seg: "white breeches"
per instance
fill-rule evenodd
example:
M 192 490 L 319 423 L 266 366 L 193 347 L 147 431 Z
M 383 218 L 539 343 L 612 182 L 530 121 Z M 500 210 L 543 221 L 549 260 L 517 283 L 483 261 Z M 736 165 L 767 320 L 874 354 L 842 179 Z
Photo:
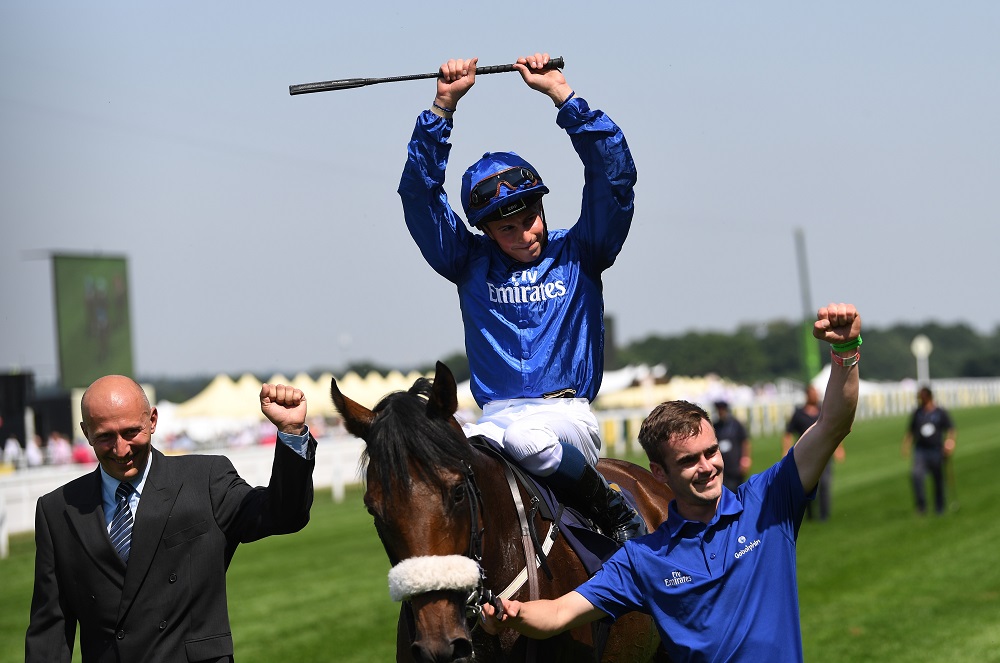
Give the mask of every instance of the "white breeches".
M 467 436 L 483 435 L 529 472 L 538 476 L 548 476 L 558 468 L 562 458 L 562 443 L 570 444 L 579 449 L 590 464 L 596 465 L 599 456 L 600 442 L 598 422 L 586 398 L 570 399 L 513 399 L 491 402 L 486 405 L 482 416 L 476 424 L 465 424 L 463 428 Z

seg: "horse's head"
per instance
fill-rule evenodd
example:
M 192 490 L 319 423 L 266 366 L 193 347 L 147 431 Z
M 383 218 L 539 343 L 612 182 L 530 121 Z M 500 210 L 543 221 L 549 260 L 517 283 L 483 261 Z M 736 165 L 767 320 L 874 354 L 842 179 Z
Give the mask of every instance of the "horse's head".
M 479 559 L 481 545 L 480 500 L 471 467 L 474 453 L 454 417 L 457 407 L 457 391 L 454 377 L 446 366 L 438 361 L 434 382 L 420 377 L 408 391 L 389 394 L 372 411 L 345 397 L 333 380 L 331 395 L 348 431 L 366 441 L 367 484 L 364 502 L 393 567 L 389 574 L 390 592 L 395 600 L 410 601 L 414 618 L 413 658 L 418 661 L 459 661 L 472 656 L 472 646 L 466 618 L 466 601 L 480 583 Z

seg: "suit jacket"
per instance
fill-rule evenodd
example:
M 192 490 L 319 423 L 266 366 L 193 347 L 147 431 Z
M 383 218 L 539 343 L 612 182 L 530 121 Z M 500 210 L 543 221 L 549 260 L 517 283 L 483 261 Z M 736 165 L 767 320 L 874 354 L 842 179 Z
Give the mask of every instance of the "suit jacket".
M 272 535 L 298 531 L 307 524 L 313 497 L 312 473 L 315 460 L 306 460 L 278 441 L 268 488 L 249 486 L 225 456 L 196 455 L 169 457 L 152 448 L 153 459 L 135 518 L 129 562 L 125 565 L 112 548 L 106 527 L 99 469 L 39 498 L 36 510 L 36 564 L 30 622 L 26 637 L 26 663 L 70 662 L 78 622 L 83 662 L 152 663 L 232 660 L 233 646 L 226 599 L 226 571 L 238 544 Z M 310 436 L 310 459 L 317 443 Z

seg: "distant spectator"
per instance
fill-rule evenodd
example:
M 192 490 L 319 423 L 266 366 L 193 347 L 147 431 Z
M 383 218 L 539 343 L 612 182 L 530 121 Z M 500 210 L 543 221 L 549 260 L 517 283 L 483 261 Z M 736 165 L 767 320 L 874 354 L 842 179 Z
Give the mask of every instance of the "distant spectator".
M 819 394 L 816 388 L 810 384 L 805 387 L 805 403 L 795 409 L 787 425 L 783 440 L 783 456 L 793 445 L 819 418 L 820 410 L 820 401 Z M 819 506 L 819 521 L 825 521 L 829 518 L 832 508 L 833 468 L 833 462 L 828 461 L 821 476 L 817 490 L 817 499 Z M 837 462 L 843 462 L 846 455 L 843 446 L 838 446 L 834 452 L 833 457 Z M 807 504 L 806 517 L 812 520 L 813 514 L 812 500 Z
M 267 426 L 265 422 L 260 422 L 257 426 L 257 436 L 258 444 L 268 446 L 276 444 L 277 440 L 277 436 L 272 432 L 271 427 Z
M 93 463 L 97 461 L 96 455 L 93 449 L 85 439 L 78 439 L 73 442 L 72 453 L 72 458 L 75 463 L 82 464 Z
M 41 437 L 37 434 L 28 438 L 24 452 L 25 467 L 38 467 L 43 465 L 45 461 L 44 454 L 40 443 Z
M 926 476 L 929 472 L 934 482 L 935 512 L 939 515 L 944 513 L 945 505 L 944 466 L 954 451 L 956 444 L 955 428 L 947 410 L 936 405 L 930 388 L 922 387 L 918 393 L 918 407 L 912 415 L 903 442 L 902 450 L 905 457 L 913 448 L 913 461 L 911 474 L 916 508 L 919 514 L 926 514 L 927 504 L 925 489 Z
M 3 452 L 3 462 L 9 465 L 15 469 L 19 469 L 23 466 L 24 460 L 24 455 L 23 450 L 17 438 L 12 435 L 5 440 Z
M 73 463 L 73 454 L 72 447 L 65 435 L 58 431 L 52 431 L 49 436 L 46 446 L 46 453 L 49 464 L 56 465 L 63 465 Z
M 714 403 L 717 413 L 717 417 L 713 424 L 720 451 L 724 462 L 723 485 L 735 493 L 739 485 L 743 483 L 751 468 L 751 442 L 742 423 L 731 414 L 728 402 L 720 400 Z

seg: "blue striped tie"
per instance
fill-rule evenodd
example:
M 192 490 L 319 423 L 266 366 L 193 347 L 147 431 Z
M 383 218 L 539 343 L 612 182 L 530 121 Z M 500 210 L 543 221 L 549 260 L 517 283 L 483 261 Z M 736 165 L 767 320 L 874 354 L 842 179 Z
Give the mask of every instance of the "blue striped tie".
M 133 489 L 129 482 L 121 482 L 116 491 L 117 505 L 111 525 L 110 532 L 110 539 L 116 551 L 124 562 L 128 563 L 133 525 L 133 515 L 129 503 L 129 497 Z

